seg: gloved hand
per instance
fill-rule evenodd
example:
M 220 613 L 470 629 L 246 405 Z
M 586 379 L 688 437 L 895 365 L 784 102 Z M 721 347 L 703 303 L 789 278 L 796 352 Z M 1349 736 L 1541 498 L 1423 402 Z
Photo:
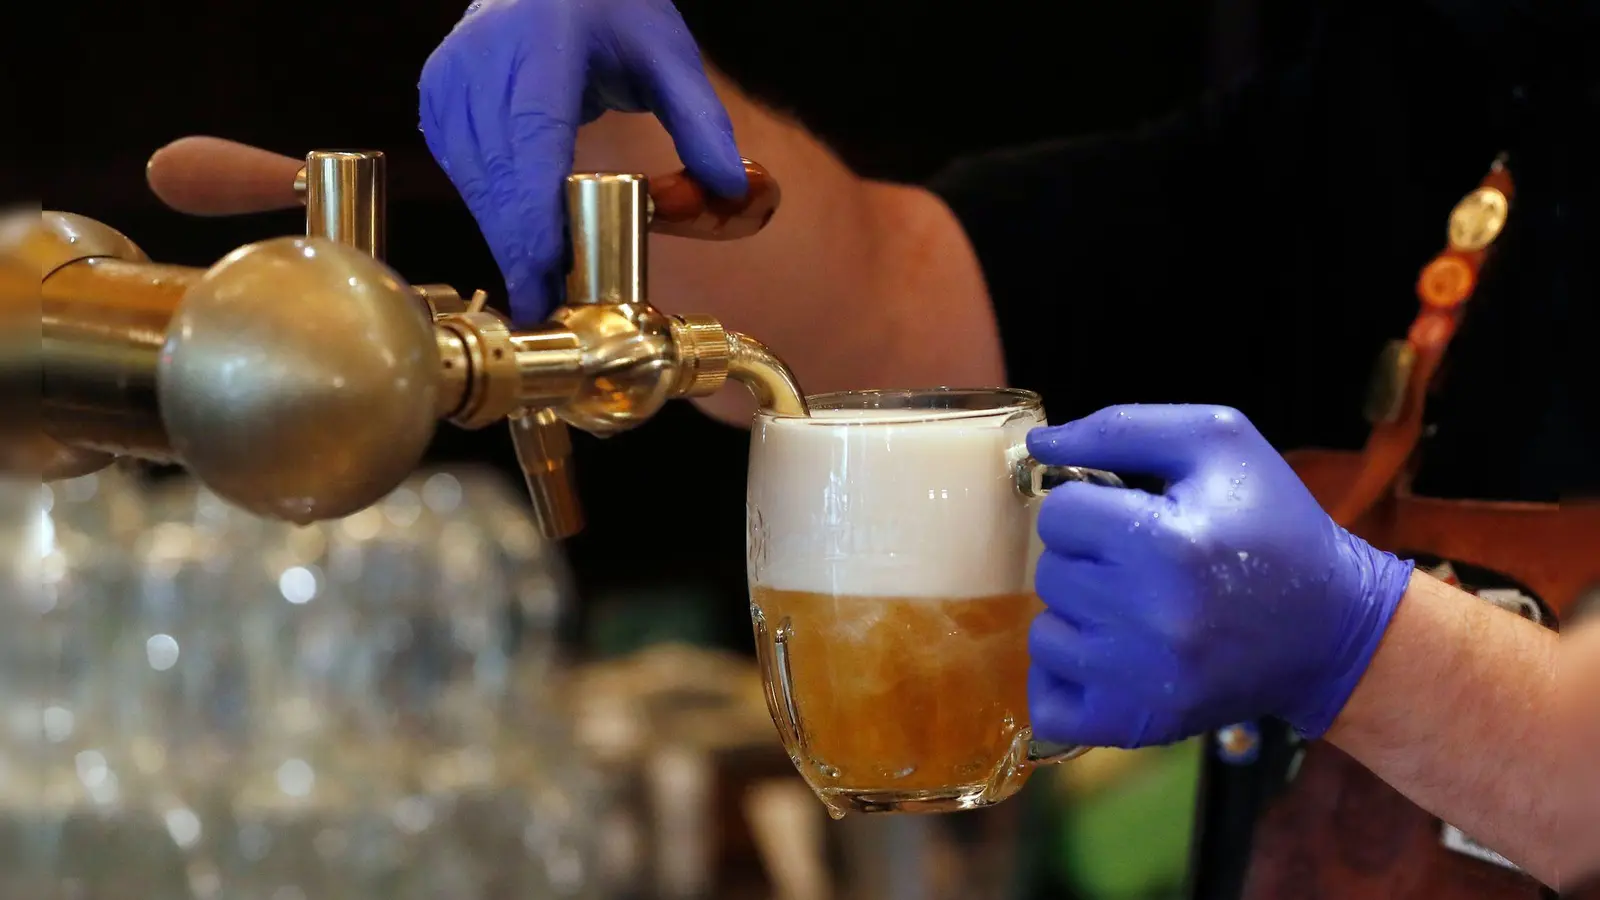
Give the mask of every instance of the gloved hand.
M 1037 567 L 1036 588 L 1047 608 L 1030 631 L 1030 704 L 1035 737 L 1045 741 L 1126 748 L 1171 743 L 1218 727 L 1268 716 L 1282 718 L 1308 738 L 1320 736 L 1332 724 L 1366 669 L 1409 582 L 1412 564 L 1375 549 L 1332 522 L 1286 462 L 1239 412 L 1222 407 L 1137 405 L 1107 408 L 1079 421 L 1031 432 L 1027 446 L 1040 462 L 1148 475 L 1168 482 L 1164 495 L 1071 482 L 1054 489 L 1042 503 L 1038 528 L 1046 550 Z
M 564 179 L 572 172 L 576 129 L 610 110 L 653 113 L 662 121 L 689 173 L 716 195 L 741 197 L 748 186 L 727 113 L 708 81 L 695 42 L 670 0 L 474 0 L 459 24 L 426 61 L 420 80 L 420 119 L 426 143 L 475 216 L 506 281 L 513 316 L 522 325 L 543 319 L 560 293 L 565 238 Z

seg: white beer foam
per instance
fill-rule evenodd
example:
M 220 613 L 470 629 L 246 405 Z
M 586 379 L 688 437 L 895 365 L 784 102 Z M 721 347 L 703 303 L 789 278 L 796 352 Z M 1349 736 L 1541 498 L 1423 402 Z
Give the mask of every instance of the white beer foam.
M 753 583 L 774 589 L 872 597 L 967 598 L 1029 591 L 1039 547 L 1033 530 L 1038 508 L 1015 489 L 1010 465 L 1030 428 L 1043 422 L 1032 414 L 912 410 L 819 410 L 810 418 L 758 419 L 753 434 L 748 490 L 750 576 Z

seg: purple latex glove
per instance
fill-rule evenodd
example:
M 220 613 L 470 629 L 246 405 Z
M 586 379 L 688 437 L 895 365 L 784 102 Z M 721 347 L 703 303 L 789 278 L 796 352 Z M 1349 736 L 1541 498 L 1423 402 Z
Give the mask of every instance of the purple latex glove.
M 1174 742 L 1218 727 L 1268 716 L 1281 717 L 1308 738 L 1322 735 L 1337 717 L 1372 658 L 1410 579 L 1413 564 L 1377 550 L 1332 522 L 1287 463 L 1239 412 L 1217 406 L 1131 406 L 1108 408 L 1079 421 L 1031 432 L 1027 446 L 1039 461 L 1160 477 L 1168 486 L 1164 495 L 1078 483 L 1060 485 L 1043 501 L 1038 528 L 1046 550 L 1038 565 L 1036 587 L 1048 610 L 1036 620 L 1030 636 L 1030 705 L 1036 737 L 1064 743 L 1129 748 Z
M 688 171 L 715 194 L 742 197 L 748 186 L 728 115 L 707 79 L 696 44 L 669 0 L 478 0 L 425 63 L 419 84 L 421 127 L 430 149 L 473 213 L 505 278 L 513 317 L 522 325 L 543 319 L 559 296 L 565 247 L 564 179 L 572 172 L 576 129 L 610 110 L 654 113 L 669 132 Z

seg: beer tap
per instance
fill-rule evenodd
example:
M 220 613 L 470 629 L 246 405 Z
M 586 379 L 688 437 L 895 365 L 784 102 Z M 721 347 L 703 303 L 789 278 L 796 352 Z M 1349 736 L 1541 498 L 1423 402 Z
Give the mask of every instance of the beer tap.
M 507 420 L 541 527 L 549 538 L 570 537 L 584 524 L 572 474 L 570 426 L 604 438 L 637 427 L 672 399 L 709 396 L 731 380 L 747 387 L 764 409 L 805 416 L 805 397 L 788 367 L 760 342 L 706 316 L 662 314 L 646 297 L 648 232 L 719 241 L 747 237 L 766 225 L 778 205 L 779 187 L 761 166 L 745 162 L 751 191 L 741 201 L 721 201 L 682 173 L 654 179 L 626 173 L 578 173 L 566 182 L 573 261 L 564 304 L 536 328 L 520 329 L 485 305 L 483 291 L 466 301 L 448 285 L 411 286 L 384 263 L 386 165 L 382 153 L 316 151 L 302 161 L 215 138 L 186 138 L 151 157 L 150 186 L 169 206 L 196 215 L 239 214 L 305 205 L 308 233 L 247 244 L 207 269 L 155 264 L 126 237 L 104 224 L 68 213 L 46 212 L 19 240 L 20 255 L 40 269 L 43 328 L 41 430 L 37 451 L 46 479 L 88 473 L 123 457 L 182 464 L 218 496 L 256 514 L 301 523 L 346 516 L 384 497 L 418 464 L 440 420 L 471 430 Z

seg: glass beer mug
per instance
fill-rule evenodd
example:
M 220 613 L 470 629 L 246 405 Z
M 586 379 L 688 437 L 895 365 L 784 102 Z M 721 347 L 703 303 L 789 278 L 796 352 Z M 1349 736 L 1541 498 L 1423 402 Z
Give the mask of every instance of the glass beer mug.
M 1027 710 L 1028 631 L 1043 606 L 1033 591 L 1033 571 L 1042 548 L 1035 533 L 1038 506 L 1049 485 L 1070 479 L 1121 487 L 1110 472 L 1038 464 L 1025 450 L 1025 435 L 1046 422 L 1039 396 L 1022 390 L 932 390 L 837 392 L 812 397 L 810 418 L 760 414 L 754 423 L 747 498 L 747 554 L 753 623 L 770 709 L 784 745 L 800 772 L 836 819 L 848 812 L 938 812 L 991 806 L 1017 793 L 1035 767 L 1074 758 L 1083 750 L 1033 742 Z

